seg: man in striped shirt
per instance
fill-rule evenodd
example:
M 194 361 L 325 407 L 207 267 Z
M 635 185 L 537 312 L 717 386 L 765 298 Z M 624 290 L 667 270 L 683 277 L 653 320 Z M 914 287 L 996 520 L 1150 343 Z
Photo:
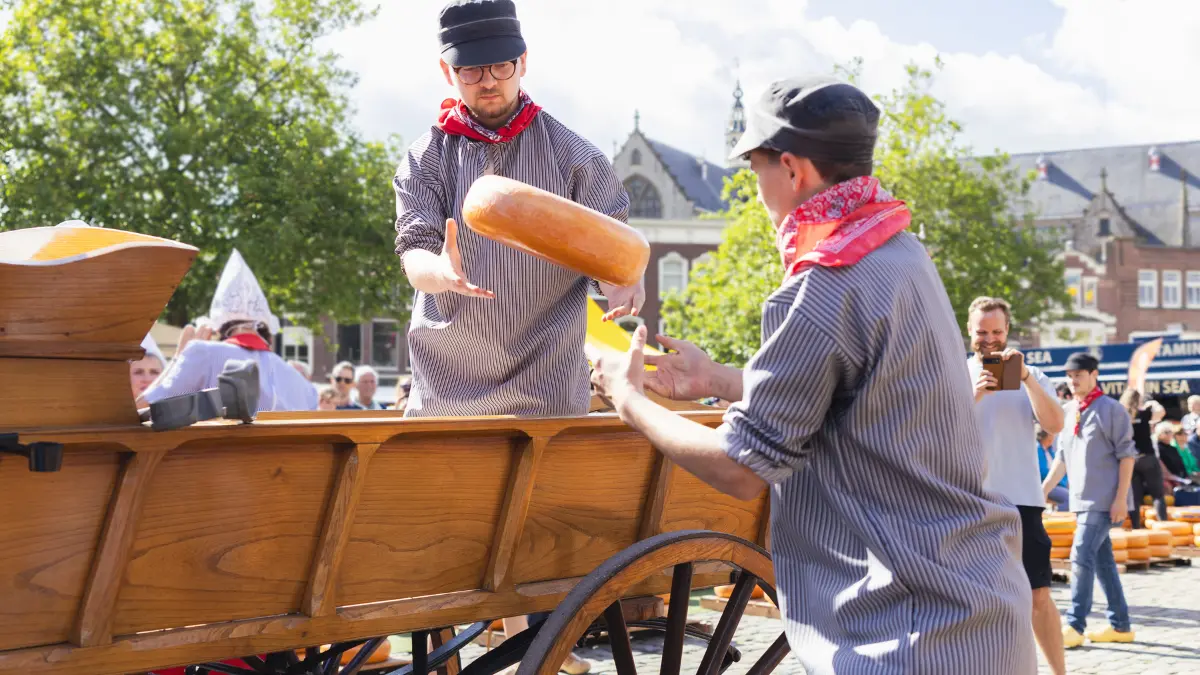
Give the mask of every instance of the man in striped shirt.
M 637 331 L 629 353 L 598 358 L 593 382 L 610 397 L 621 417 L 679 465 L 724 492 L 747 500 L 771 489 L 772 545 L 777 583 L 788 641 L 809 675 L 920 673 L 1027 675 L 1037 670 L 1031 623 L 1031 592 L 1020 563 L 1019 514 L 983 489 L 984 451 L 954 315 L 935 266 L 908 226 L 909 212 L 870 177 L 879 110 L 857 88 L 820 77 L 776 82 L 749 112 L 747 130 L 733 154 L 748 153 L 788 276 L 763 308 L 762 346 L 743 371 L 713 363 L 697 348 L 683 341 L 666 342 L 678 352 L 649 359 L 658 369 L 647 375 L 643 366 L 644 327 Z M 733 402 L 720 429 L 710 429 L 660 407 L 645 396 L 643 386 L 671 398 L 690 399 L 712 394 Z
M 463 200 L 474 181 L 485 174 L 501 175 L 541 188 L 625 222 L 630 199 L 603 152 L 539 108 L 519 86 L 526 71 L 526 49 L 512 0 L 454 0 L 441 11 L 442 72 L 462 98 L 444 101 L 438 123 L 412 145 L 393 180 L 397 200 L 396 249 L 416 294 L 408 336 L 413 377 L 405 416 L 466 416 L 493 415 L 554 416 L 587 414 L 590 397 L 587 362 L 584 353 L 589 278 L 459 227 Z M 599 290 L 609 301 L 608 320 L 639 311 L 645 292 L 640 284 L 625 289 L 600 283 Z

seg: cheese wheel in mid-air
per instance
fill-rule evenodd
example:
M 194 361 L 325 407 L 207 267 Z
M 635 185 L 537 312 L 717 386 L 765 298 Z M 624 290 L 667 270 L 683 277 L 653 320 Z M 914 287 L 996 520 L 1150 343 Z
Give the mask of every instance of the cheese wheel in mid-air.
M 621 287 L 636 285 L 642 278 L 650 256 L 649 244 L 641 233 L 618 220 L 557 195 L 512 179 L 487 174 L 475 181 L 465 197 L 462 212 L 466 225 L 481 235 L 592 278 Z

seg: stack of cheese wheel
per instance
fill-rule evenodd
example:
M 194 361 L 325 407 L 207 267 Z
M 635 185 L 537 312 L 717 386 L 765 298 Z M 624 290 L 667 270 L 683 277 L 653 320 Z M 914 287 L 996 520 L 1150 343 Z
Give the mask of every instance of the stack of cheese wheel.
M 1150 531 L 1142 529 L 1127 531 L 1124 536 L 1126 544 L 1127 560 L 1130 562 L 1147 561 L 1151 558 L 1150 543 Z
M 1043 524 L 1052 542 L 1051 559 L 1068 559 L 1069 557 L 1076 527 L 1075 515 L 1071 513 L 1043 512 Z
M 1110 539 L 1113 551 L 1114 560 L 1118 563 L 1123 563 L 1127 561 L 1127 531 L 1119 528 L 1114 528 L 1110 530 Z
M 1193 524 L 1194 543 L 1196 547 L 1200 547 L 1200 522 Z
M 1173 554 L 1173 536 L 1171 530 L 1166 527 L 1173 524 L 1170 522 L 1152 522 L 1147 532 L 1150 545 L 1150 554 L 1152 558 L 1170 558 Z
M 1157 531 L 1163 531 L 1170 534 L 1170 546 L 1190 546 L 1192 537 L 1192 524 L 1184 522 L 1173 521 L 1162 522 L 1156 521 L 1148 524 L 1151 529 Z

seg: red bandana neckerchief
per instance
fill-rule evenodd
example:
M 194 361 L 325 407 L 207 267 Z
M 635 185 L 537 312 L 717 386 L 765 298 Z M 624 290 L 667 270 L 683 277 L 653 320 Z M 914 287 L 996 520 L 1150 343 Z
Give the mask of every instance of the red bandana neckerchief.
M 1083 412 L 1096 400 L 1100 398 L 1103 394 L 1100 387 L 1096 386 L 1083 400 L 1079 402 L 1077 409 L 1075 422 L 1074 435 L 1079 437 L 1081 429 L 1081 417 Z
M 525 92 L 521 91 L 519 95 L 519 103 L 517 111 L 506 125 L 496 130 L 489 129 L 480 124 L 471 114 L 465 103 L 452 98 L 445 99 L 441 105 L 441 110 L 437 124 L 438 128 L 449 134 L 462 136 L 487 143 L 502 143 L 512 141 L 534 120 L 541 108 L 533 102 Z
M 839 183 L 815 195 L 786 217 L 775 239 L 785 268 L 785 278 L 789 278 L 813 265 L 832 267 L 853 265 L 910 224 L 911 215 L 904 202 L 894 199 L 874 177 L 864 176 Z
M 242 333 L 230 337 L 224 340 L 225 343 L 231 344 L 253 351 L 270 351 L 271 349 L 267 342 L 259 335 L 254 333 Z

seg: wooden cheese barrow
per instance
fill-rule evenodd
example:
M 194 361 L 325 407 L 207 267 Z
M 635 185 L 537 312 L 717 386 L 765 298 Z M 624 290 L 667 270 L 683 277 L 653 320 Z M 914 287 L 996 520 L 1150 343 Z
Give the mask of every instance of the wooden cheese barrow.
M 774 597 L 773 567 L 766 551 L 768 498 L 745 503 L 720 493 L 670 463 L 611 413 L 552 419 L 512 418 L 404 419 L 395 411 L 264 413 L 249 425 L 221 419 L 161 433 L 140 422 L 130 395 L 127 360 L 141 357 L 139 345 L 198 252 L 185 244 L 120 231 L 91 228 L 33 228 L 0 234 L 0 486 L 0 674 L 117 675 L 199 663 L 209 672 L 334 673 L 340 652 L 359 645 L 364 659 L 386 635 L 412 633 L 414 650 L 407 674 L 459 666 L 455 653 L 496 618 L 553 610 L 550 618 L 465 666 L 464 672 L 488 675 L 519 661 L 521 673 L 552 674 L 581 635 L 608 633 L 621 675 L 635 672 L 621 600 L 672 592 L 667 616 L 656 625 L 664 634 L 663 672 L 679 672 L 691 589 L 736 582 L 733 598 L 708 643 L 703 674 L 721 673 L 737 653 L 729 642 L 755 585 Z M 751 670 L 756 675 L 772 671 L 787 652 L 782 635 Z M 720 410 L 683 412 L 710 427 L 720 424 Z M 251 671 L 214 663 L 244 657 Z M 444 638 L 431 653 L 424 646 L 431 630 Z M 358 672 L 354 660 L 339 672 Z

